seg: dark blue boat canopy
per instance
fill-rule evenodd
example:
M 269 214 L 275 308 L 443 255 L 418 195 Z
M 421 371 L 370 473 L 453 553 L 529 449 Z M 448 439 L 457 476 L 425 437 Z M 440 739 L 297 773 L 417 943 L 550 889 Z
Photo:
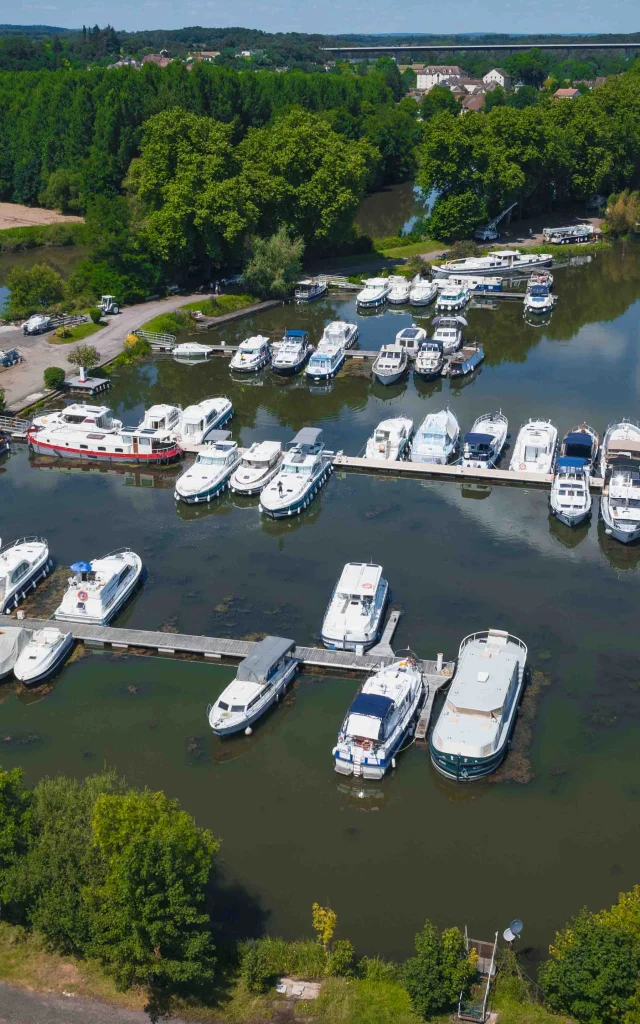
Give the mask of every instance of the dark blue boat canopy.
M 585 450 L 588 455 L 585 457 L 590 457 L 594 441 L 590 434 L 576 432 L 567 434 L 564 440 L 563 445 L 566 449 L 571 448 L 581 448 Z
M 582 468 L 584 469 L 589 460 L 584 458 L 567 456 L 562 456 L 557 459 L 557 468 L 562 469 L 567 468 Z
M 493 435 L 484 433 L 472 433 L 464 434 L 464 442 L 473 445 L 491 445 L 495 439 Z
M 383 720 L 386 716 L 393 705 L 393 700 L 389 697 L 383 695 L 361 692 L 357 694 L 350 710 L 350 714 L 358 714 Z
M 285 337 L 303 337 L 307 336 L 308 332 L 304 330 L 298 329 L 287 329 L 285 333 Z

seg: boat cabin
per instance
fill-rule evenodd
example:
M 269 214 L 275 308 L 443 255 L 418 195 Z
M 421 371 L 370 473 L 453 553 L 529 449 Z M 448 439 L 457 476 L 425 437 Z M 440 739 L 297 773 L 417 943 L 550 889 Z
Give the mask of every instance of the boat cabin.
M 357 741 L 383 742 L 386 736 L 388 722 L 394 707 L 394 700 L 390 697 L 382 694 L 365 692 L 360 691 L 356 696 L 349 711 L 344 731 L 345 735 Z
M 177 429 L 180 421 L 181 411 L 179 407 L 166 404 L 159 404 L 151 407 L 145 413 L 144 419 L 140 425 L 141 429 L 150 429 L 154 431 L 167 431 Z
M 268 636 L 254 645 L 252 653 L 240 662 L 235 679 L 220 697 L 215 706 L 222 711 L 234 714 L 249 714 L 264 694 L 265 689 L 277 681 L 283 669 L 289 665 L 294 658 L 295 642 L 289 639 L 272 636 Z
M 493 454 L 496 438 L 491 434 L 472 432 L 464 435 L 463 442 L 463 457 L 475 459 L 479 461 L 488 461 Z
M 120 421 L 114 419 L 111 408 L 104 406 L 93 406 L 80 403 L 73 403 L 68 406 L 57 415 L 57 420 L 61 425 L 86 429 L 98 429 L 111 432 L 116 431 L 120 425 Z
M 404 329 L 396 334 L 396 345 L 407 350 L 407 353 L 415 355 L 419 350 L 425 338 L 426 333 L 423 328 L 414 325 Z
M 237 461 L 237 443 L 230 440 L 231 432 L 223 430 L 214 430 L 209 433 L 205 446 L 206 450 L 198 453 L 196 460 L 196 465 L 211 465 L 220 466 L 231 465 Z
M 561 452 L 561 456 L 576 460 L 581 460 L 582 464 L 590 464 L 594 456 L 594 439 L 589 433 L 581 431 L 575 431 L 566 435 L 562 443 Z

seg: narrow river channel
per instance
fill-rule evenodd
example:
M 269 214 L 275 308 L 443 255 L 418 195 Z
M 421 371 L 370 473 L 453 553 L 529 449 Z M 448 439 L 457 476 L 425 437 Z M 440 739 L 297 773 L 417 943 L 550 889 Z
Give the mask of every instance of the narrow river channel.
M 606 536 L 595 509 L 591 524 L 571 531 L 550 518 L 545 491 L 335 474 L 314 504 L 298 519 L 276 523 L 260 518 L 256 500 L 226 496 L 207 507 L 176 507 L 172 492 L 177 468 L 157 472 L 64 465 L 17 447 L 0 464 L 2 541 L 32 533 L 44 534 L 60 567 L 127 545 L 141 554 L 147 571 L 144 584 L 116 622 L 120 625 L 238 637 L 267 632 L 315 643 L 325 607 L 344 562 L 371 559 L 383 564 L 401 620 L 395 647 L 410 645 L 420 656 L 453 658 L 464 635 L 488 627 L 506 628 L 527 642 L 539 693 L 529 746 L 521 742 L 519 777 L 533 779 L 455 786 L 436 776 L 423 749 L 411 747 L 385 782 L 350 784 L 334 774 L 330 749 L 358 681 L 303 674 L 289 701 L 246 738 L 224 743 L 211 739 L 205 710 L 233 675 L 231 669 L 170 659 L 92 653 L 72 663 L 49 685 L 28 693 L 7 682 L 0 687 L 0 764 L 24 766 L 28 784 L 56 771 L 81 776 L 112 764 L 134 784 L 165 789 L 221 838 L 230 912 L 239 931 L 260 927 L 290 937 L 309 933 L 311 902 L 327 902 L 338 912 L 340 935 L 350 937 L 360 951 L 404 956 L 426 915 L 443 925 L 467 923 L 472 934 L 487 939 L 517 916 L 525 921 L 524 944 L 542 949 L 562 923 L 585 903 L 597 909 L 637 881 L 636 851 L 640 840 L 640 671 L 637 653 L 640 546 L 623 547 Z M 584 419 L 602 434 L 612 419 L 640 418 L 640 249 L 620 245 L 585 264 L 555 271 L 558 304 L 548 325 L 527 325 L 518 301 L 468 310 L 469 336 L 483 342 L 487 358 L 477 378 L 466 385 L 405 381 L 388 389 L 372 382 L 366 365 L 350 361 L 327 393 L 312 393 L 304 379 L 233 381 L 222 358 L 189 368 L 162 356 L 117 371 L 108 401 L 126 423 L 139 422 L 145 407 L 162 400 L 185 405 L 209 395 L 228 394 L 234 402 L 233 434 L 243 445 L 257 439 L 288 439 L 304 424 L 321 426 L 328 446 L 357 455 L 379 419 L 403 412 L 419 423 L 427 412 L 450 404 L 465 430 L 480 413 L 500 408 L 509 418 L 512 439 L 528 417 L 549 416 L 562 434 Z M 286 306 L 230 326 L 216 335 L 231 343 L 257 332 L 278 338 L 286 327 L 307 328 L 315 342 L 329 319 L 356 317 L 354 299 L 346 294 L 306 307 Z M 413 319 L 409 311 L 359 318 L 361 348 L 377 348 Z

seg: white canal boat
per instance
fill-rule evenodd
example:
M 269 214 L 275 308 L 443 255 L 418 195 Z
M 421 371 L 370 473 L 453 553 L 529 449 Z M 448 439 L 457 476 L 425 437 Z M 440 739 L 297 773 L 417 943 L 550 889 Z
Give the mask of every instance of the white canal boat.
M 459 351 L 450 356 L 447 368 L 447 375 L 451 378 L 455 378 L 467 375 L 471 373 L 478 368 L 484 359 L 484 352 L 483 347 L 476 342 L 472 342 L 464 345 Z
M 433 281 L 424 279 L 418 273 L 411 283 L 411 288 L 409 298 L 411 305 L 418 306 L 426 306 L 432 303 L 438 295 L 439 291 L 437 284 Z
M 471 297 L 469 289 L 466 285 L 458 284 L 449 281 L 445 281 L 440 288 L 438 297 L 436 303 L 436 308 L 437 312 L 453 313 L 462 310 L 469 302 Z
M 471 432 L 463 436 L 461 465 L 466 468 L 483 469 L 491 469 L 499 459 L 507 440 L 508 428 L 507 418 L 499 411 L 483 415 L 477 418 L 473 425 Z
M 530 419 L 520 430 L 516 439 L 509 467 L 509 471 L 519 471 L 547 475 L 553 472 L 558 436 L 557 428 L 549 420 L 538 420 Z
M 380 277 L 367 279 L 363 281 L 365 287 L 357 294 L 356 301 L 357 307 L 364 309 L 376 309 L 381 307 L 387 302 L 387 298 L 390 290 L 389 278 Z
M 406 278 L 400 275 L 391 275 L 388 279 L 390 286 L 389 292 L 387 298 L 388 304 L 397 305 L 402 305 L 408 303 L 411 289 L 411 282 Z
M 557 298 L 552 292 L 553 277 L 549 271 L 533 272 L 528 283 L 524 299 L 524 312 L 546 314 L 553 310 Z
M 249 449 L 243 452 L 240 463 L 230 477 L 230 488 L 233 492 L 249 496 L 259 493 L 276 475 L 280 469 L 283 457 L 281 443 L 272 441 L 253 442 Z
M 29 642 L 31 637 L 31 631 L 19 626 L 2 626 L 0 630 L 0 680 L 8 676 L 13 670 L 19 655 Z
M 321 634 L 324 645 L 331 650 L 364 650 L 372 646 L 379 638 L 388 596 L 388 583 L 382 576 L 382 567 L 375 564 L 354 562 L 346 564 L 335 588 L 325 614 Z
M 429 339 L 422 343 L 416 357 L 414 365 L 414 373 L 418 376 L 426 380 L 431 380 L 441 376 L 445 365 L 442 343 L 433 339 Z
M 268 342 L 268 337 L 258 335 L 244 340 L 240 344 L 231 359 L 229 365 L 231 370 L 241 373 L 251 373 L 258 372 L 271 361 L 271 352 Z
M 405 458 L 408 453 L 413 432 L 413 421 L 406 417 L 397 417 L 381 421 L 377 426 L 373 434 L 367 442 L 364 458 L 369 459 L 376 459 L 388 461 L 396 461 Z
M 183 362 L 190 364 L 205 360 L 210 357 L 214 350 L 213 346 L 208 345 L 196 342 L 186 342 L 174 346 L 171 350 L 171 354 L 176 361 Z
M 32 423 L 34 428 L 45 428 L 50 429 L 56 426 L 63 427 L 66 433 L 76 432 L 83 433 L 98 430 L 103 433 L 118 433 L 123 425 L 121 420 L 114 417 L 110 408 L 105 406 L 98 406 L 82 403 L 73 403 L 60 409 L 34 417 Z
M 407 655 L 369 677 L 355 698 L 344 720 L 333 752 L 335 769 L 338 773 L 371 779 L 381 779 L 389 768 L 394 768 L 398 754 L 411 733 L 423 698 L 423 683 L 421 673 L 414 656 Z
M 440 343 L 445 356 L 457 351 L 462 346 L 463 340 L 463 333 L 462 328 L 468 326 L 466 319 L 460 316 L 440 316 L 434 318 L 432 322 L 436 329 L 433 336 L 433 340 Z
M 358 326 L 355 322 L 341 321 L 333 321 L 325 326 L 319 345 L 325 344 L 329 344 L 337 347 L 341 347 L 345 350 L 352 348 L 355 344 L 358 338 Z
M 395 344 L 406 349 L 409 357 L 415 357 L 420 349 L 421 344 L 427 339 L 427 331 L 414 323 L 410 326 L 402 329 L 396 334 L 395 340 Z
M 55 612 L 55 619 L 60 620 L 101 625 L 107 625 L 130 596 L 140 580 L 142 566 L 141 557 L 126 547 L 89 562 L 77 562 L 70 567 L 73 574 L 69 579 L 67 591 Z
M 522 641 L 502 630 L 489 630 L 470 635 L 463 640 L 460 646 L 456 672 L 444 705 L 431 735 L 430 752 L 432 763 L 439 773 L 451 780 L 469 782 L 484 777 L 497 769 L 507 752 L 520 699 L 524 688 L 527 657 L 527 647 Z
M 273 518 L 282 518 L 301 513 L 316 496 L 333 471 L 333 452 L 327 452 L 324 447 L 322 430 L 318 428 L 306 427 L 301 429 L 293 440 L 288 443 L 281 468 L 276 476 L 262 490 L 260 496 L 260 508 L 263 513 Z
M 31 685 L 40 682 L 55 672 L 66 658 L 73 645 L 73 634 L 69 632 L 63 632 L 53 627 L 46 627 L 34 632 L 29 642 L 21 652 L 13 668 L 15 677 L 25 685 Z
M 346 356 L 345 350 L 341 342 L 337 341 L 321 340 L 306 366 L 305 375 L 315 381 L 327 381 L 334 378 L 344 363 Z
M 309 278 L 298 281 L 294 295 L 296 301 L 301 302 L 312 301 L 326 294 L 328 287 L 326 279 L 322 278 Z
M 551 266 L 554 257 L 550 254 L 523 253 L 516 250 L 495 250 L 484 256 L 458 259 L 432 266 L 432 274 L 436 277 L 497 276 L 523 274 L 529 274 L 538 269 Z
M 211 431 L 206 446 L 206 451 L 200 451 L 192 465 L 186 469 L 176 481 L 174 495 L 175 499 L 188 504 L 196 504 L 210 501 L 225 491 L 229 486 L 229 479 L 241 461 L 241 453 L 236 442 L 230 439 L 230 431 Z
M 294 677 L 299 665 L 299 659 L 294 657 L 295 641 L 279 637 L 268 636 L 256 643 L 250 655 L 240 662 L 235 678 L 225 689 L 217 700 L 207 708 L 208 723 L 216 736 L 225 737 L 240 732 L 251 733 L 253 724 L 267 712 L 284 694 L 287 686 Z
M 587 464 L 583 459 L 564 456 L 560 456 L 557 460 L 550 496 L 550 506 L 552 514 L 567 526 L 572 527 L 578 526 L 591 515 L 592 499 L 589 486 L 589 474 Z
M 282 341 L 274 350 L 271 362 L 271 369 L 280 376 L 288 376 L 296 374 L 302 369 L 312 350 L 309 341 L 308 332 L 303 330 L 287 330 Z
M 408 362 L 407 349 L 395 344 L 393 345 L 383 345 L 373 364 L 372 372 L 381 384 L 388 385 L 396 383 L 407 370 Z
M 413 442 L 411 457 L 411 461 L 417 463 L 425 463 L 446 464 L 452 459 L 458 448 L 460 437 L 460 428 L 456 416 L 449 408 L 428 413 L 417 430 Z
M 0 613 L 6 613 L 17 607 L 20 601 L 26 597 L 28 591 L 35 588 L 38 582 L 47 576 L 51 566 L 49 555 L 48 542 L 43 538 L 33 536 L 20 539 L 0 548 Z
M 199 445 L 207 442 L 213 431 L 219 430 L 226 425 L 233 415 L 233 406 L 231 400 L 225 396 L 204 398 L 199 402 L 186 408 L 181 414 L 179 423 L 175 431 L 180 443 L 192 445 Z
M 136 429 L 140 431 L 145 430 L 160 431 L 178 433 L 180 422 L 182 415 L 182 407 L 169 404 L 156 404 L 146 410 L 143 419 Z
M 606 532 L 625 545 L 640 539 L 640 426 L 630 421 L 621 421 L 610 426 L 604 436 L 601 454 L 601 475 L 604 479 L 604 487 L 600 502 L 600 511 Z

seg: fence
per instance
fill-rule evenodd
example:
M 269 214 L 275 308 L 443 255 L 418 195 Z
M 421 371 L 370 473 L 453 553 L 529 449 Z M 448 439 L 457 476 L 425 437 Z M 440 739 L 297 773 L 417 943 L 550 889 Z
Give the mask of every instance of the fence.
M 158 333 L 139 329 L 132 331 L 137 337 L 147 341 L 153 346 L 163 347 L 176 345 L 176 336 L 170 333 Z

